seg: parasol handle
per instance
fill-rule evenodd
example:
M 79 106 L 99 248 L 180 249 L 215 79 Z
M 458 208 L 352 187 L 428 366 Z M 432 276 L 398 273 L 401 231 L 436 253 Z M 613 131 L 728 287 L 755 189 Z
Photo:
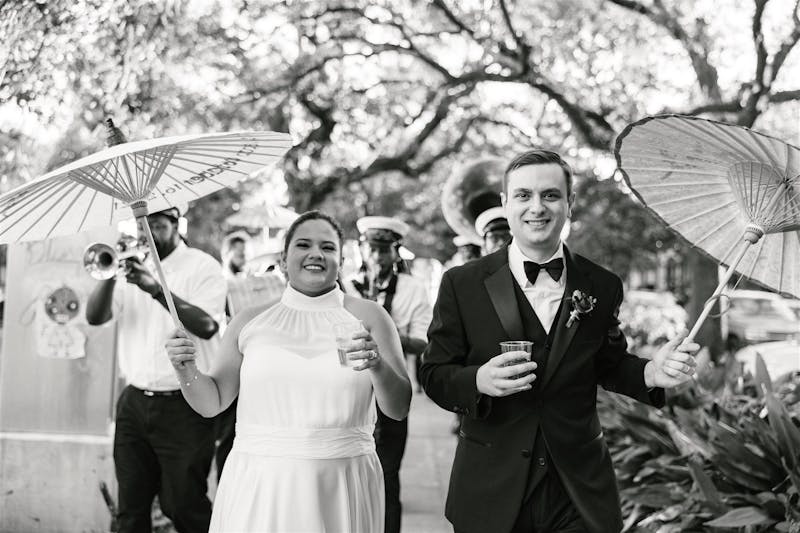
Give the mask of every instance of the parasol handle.
M 736 268 L 743 258 L 750 246 L 754 244 L 763 236 L 764 232 L 760 228 L 753 226 L 748 226 L 744 233 L 743 238 L 738 252 L 720 281 L 715 291 L 712 295 L 706 302 L 703 310 L 689 333 L 684 341 L 686 343 L 691 343 L 699 331 L 712 309 L 715 302 L 722 293 L 734 273 Z
M 151 231 L 146 216 L 140 216 L 141 221 L 153 257 L 154 263 L 163 291 L 164 296 L 171 316 L 176 328 L 181 328 L 183 327 L 178 317 L 177 311 L 170 291 L 167 284 L 160 260 Z

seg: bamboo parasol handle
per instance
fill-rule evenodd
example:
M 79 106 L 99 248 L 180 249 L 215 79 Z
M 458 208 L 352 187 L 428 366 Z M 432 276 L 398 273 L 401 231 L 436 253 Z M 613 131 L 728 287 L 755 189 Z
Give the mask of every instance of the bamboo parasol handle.
M 756 243 L 762 237 L 764 233 L 762 229 L 755 226 L 748 226 L 744 233 L 737 253 L 711 297 L 706 302 L 703 310 L 686 338 L 684 342 L 689 343 L 693 342 L 695 337 L 710 313 L 715 302 L 722 293 L 734 273 L 736 268 L 743 258 L 750 246 Z
M 178 317 L 177 312 L 172 295 L 167 284 L 160 260 L 151 231 L 146 216 L 141 217 L 136 217 L 141 220 L 154 262 L 155 267 L 162 287 L 164 296 L 171 316 L 176 328 L 181 328 L 183 327 Z

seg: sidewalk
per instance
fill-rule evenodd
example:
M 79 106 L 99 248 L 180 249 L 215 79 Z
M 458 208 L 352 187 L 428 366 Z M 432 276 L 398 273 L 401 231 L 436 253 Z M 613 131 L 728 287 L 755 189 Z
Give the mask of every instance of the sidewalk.
M 450 432 L 455 415 L 438 407 L 423 393 L 414 393 L 409 416 L 409 436 L 400 474 L 401 480 L 401 497 L 403 505 L 402 533 L 452 533 L 452 527 L 444 517 L 444 508 L 451 466 L 456 444 L 456 437 Z

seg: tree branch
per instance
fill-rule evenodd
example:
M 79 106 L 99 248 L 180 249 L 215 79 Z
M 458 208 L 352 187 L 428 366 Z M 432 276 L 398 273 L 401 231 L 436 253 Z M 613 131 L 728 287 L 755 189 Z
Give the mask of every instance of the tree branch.
M 794 24 L 792 31 L 782 43 L 779 49 L 774 56 L 772 61 L 771 78 L 771 82 L 777 78 L 778 74 L 784 63 L 786 58 L 800 38 L 800 14 L 797 13 L 800 8 L 800 0 L 797 0 L 793 8 L 792 17 Z
M 298 165 L 298 159 L 305 149 L 314 144 L 318 145 L 310 150 L 312 154 L 319 155 L 322 150 L 322 145 L 330 143 L 332 133 L 336 125 L 336 121 L 333 117 L 333 108 L 330 106 L 324 107 L 312 101 L 308 94 L 299 94 L 297 97 L 299 102 L 307 111 L 318 119 L 320 124 L 310 132 L 304 139 L 289 150 L 286 155 L 286 160 L 291 162 L 294 171 L 286 174 L 294 174 L 296 180 L 299 173 Z
M 412 55 L 419 59 L 452 83 L 457 79 L 443 66 L 430 56 L 415 45 L 407 38 L 408 46 L 404 46 L 400 44 L 386 43 L 373 43 L 361 36 L 352 35 L 339 35 L 338 38 L 345 40 L 356 41 L 372 48 L 374 50 L 368 55 L 377 55 L 384 52 L 394 52 L 404 54 Z
M 708 59 L 709 52 L 706 43 L 701 40 L 700 35 L 691 36 L 680 23 L 677 16 L 669 11 L 661 0 L 654 0 L 655 10 L 635 0 L 607 0 L 608 2 L 641 15 L 645 16 L 658 26 L 662 27 L 675 39 L 681 43 L 689 58 L 701 89 L 714 102 L 721 100 L 722 94 L 719 84 L 718 72 Z M 698 34 L 703 33 L 698 30 Z
M 480 116 L 476 118 L 477 122 L 489 124 L 508 129 L 518 137 L 524 137 L 528 145 L 534 145 L 539 141 L 538 137 L 531 136 L 530 134 L 518 126 L 510 122 L 490 117 Z
M 523 64 L 527 64 L 527 58 L 530 51 L 530 47 L 527 42 L 523 39 L 521 35 L 516 32 L 512 23 L 506 0 L 500 0 L 499 4 L 503 15 L 503 18 L 508 30 L 512 37 L 518 48 L 518 57 L 523 60 Z
M 686 110 L 681 111 L 669 109 L 664 109 L 659 113 L 674 113 L 693 116 L 708 113 L 712 114 L 721 113 L 740 113 L 745 109 L 740 101 L 729 101 L 724 102 L 705 104 Z M 776 103 L 776 104 L 800 100 L 800 89 L 776 92 L 768 95 L 767 100 L 771 103 Z
M 254 88 L 240 94 L 236 104 L 245 104 L 254 102 L 267 95 L 277 93 L 282 93 L 290 89 L 310 75 L 321 70 L 331 61 L 344 59 L 350 57 L 360 57 L 367 58 L 381 54 L 384 50 L 374 50 L 370 52 L 336 53 L 324 57 L 317 62 L 298 72 L 289 75 L 287 80 L 279 84 L 266 87 Z M 297 60 L 294 65 L 289 66 L 289 71 L 293 70 L 293 66 L 301 63 Z
M 378 156 L 366 167 L 356 168 L 337 168 L 327 176 L 315 181 L 313 189 L 305 187 L 302 192 L 305 202 L 300 207 L 304 209 L 318 205 L 330 194 L 350 184 L 359 182 L 384 172 L 397 171 L 409 177 L 418 177 L 429 170 L 437 161 L 460 149 L 467 134 L 466 127 L 454 145 L 439 152 L 424 161 L 414 164 L 413 160 L 419 155 L 425 142 L 441 124 L 448 115 L 453 104 L 460 98 L 472 92 L 476 86 L 470 85 L 447 93 L 438 103 L 432 117 L 412 139 L 407 142 L 404 148 L 393 154 Z
M 790 101 L 800 100 L 800 90 L 789 90 L 772 93 L 769 97 L 769 101 L 772 103 L 782 103 Z
M 427 172 L 439 161 L 454 154 L 460 152 L 471 130 L 478 117 L 473 117 L 467 121 L 465 125 L 458 127 L 457 130 L 461 131 L 461 135 L 452 143 L 448 145 L 437 153 L 432 155 L 424 161 L 416 165 L 411 168 L 412 176 L 417 177 Z
M 604 150 L 608 150 L 614 137 L 615 131 L 602 114 L 582 108 L 579 104 L 571 100 L 564 94 L 540 79 L 530 79 L 528 84 L 552 99 L 559 105 L 584 141 L 593 148 Z
M 733 101 L 729 102 L 725 102 L 704 104 L 682 112 L 666 109 L 661 112 L 663 113 L 676 113 L 686 115 L 694 116 L 709 113 L 739 113 L 742 109 L 741 103 L 737 101 Z
M 394 51 L 406 53 L 410 52 L 436 71 L 440 73 L 444 78 L 452 81 L 454 77 L 448 70 L 415 44 L 413 37 L 420 35 L 416 32 L 412 36 L 402 18 L 388 8 L 384 7 L 391 16 L 391 20 L 383 21 L 367 16 L 363 10 L 358 8 L 340 6 L 327 9 L 323 11 L 303 18 L 316 20 L 330 13 L 349 13 L 365 20 L 371 24 L 379 26 L 389 26 L 398 30 L 408 45 L 385 43 L 377 44 L 369 41 L 361 35 L 337 35 L 340 40 L 356 40 L 380 51 Z
M 364 94 L 375 88 L 382 87 L 392 86 L 397 85 L 411 85 L 412 83 L 410 80 L 402 79 L 385 78 L 366 86 L 358 88 L 353 88 L 352 92 L 356 94 Z
M 427 92 L 427 96 L 424 103 L 420 108 L 419 112 L 414 115 L 415 116 L 410 117 L 406 125 L 412 124 L 418 120 L 425 112 L 431 104 L 435 101 L 437 94 L 435 90 L 429 88 Z
M 607 0 L 611 3 L 635 12 L 649 17 L 652 16 L 652 12 L 645 6 L 636 1 L 630 0 Z
M 469 94 L 475 89 L 475 85 L 471 84 L 445 95 L 439 102 L 432 117 L 422 128 L 417 135 L 406 144 L 405 148 L 400 151 L 396 154 L 390 157 L 379 157 L 363 172 L 367 176 L 371 175 L 375 173 L 372 169 L 373 165 L 383 166 L 385 160 L 390 160 L 398 162 L 411 160 L 418 154 L 423 144 L 434 132 L 448 115 L 452 104 L 460 98 Z
M 762 26 L 763 13 L 769 0 L 754 0 L 755 6 L 751 29 L 756 55 L 756 68 L 753 83 L 743 85 L 746 95 L 746 99 L 743 109 L 738 118 L 737 123 L 741 125 L 749 127 L 753 125 L 759 113 L 758 104 L 763 97 L 769 93 L 772 80 L 765 76 L 767 65 L 768 55 L 764 41 Z
M 475 40 L 480 41 L 476 36 L 476 33 L 457 17 L 444 2 L 443 0 L 432 0 L 433 5 L 440 10 L 447 20 L 456 26 L 459 31 L 465 33 Z

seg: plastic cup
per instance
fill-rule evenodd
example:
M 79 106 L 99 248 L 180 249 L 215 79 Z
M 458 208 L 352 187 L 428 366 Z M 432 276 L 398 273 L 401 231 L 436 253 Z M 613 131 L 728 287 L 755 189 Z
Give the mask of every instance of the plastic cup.
M 532 354 L 533 342 L 531 341 L 504 341 L 500 343 L 501 353 L 516 352 L 525 352 L 526 356 L 521 354 L 519 358 L 505 364 L 503 366 L 513 366 L 531 361 Z M 524 376 L 524 374 L 519 374 L 511 377 L 508 379 L 517 379 Z
M 358 333 L 367 332 L 362 322 L 358 320 L 352 320 L 334 324 L 333 327 L 339 362 L 342 367 L 355 367 L 364 361 L 357 360 L 350 360 L 348 356 L 349 352 L 359 351 L 361 347 L 360 345 L 362 341 L 352 339 Z

